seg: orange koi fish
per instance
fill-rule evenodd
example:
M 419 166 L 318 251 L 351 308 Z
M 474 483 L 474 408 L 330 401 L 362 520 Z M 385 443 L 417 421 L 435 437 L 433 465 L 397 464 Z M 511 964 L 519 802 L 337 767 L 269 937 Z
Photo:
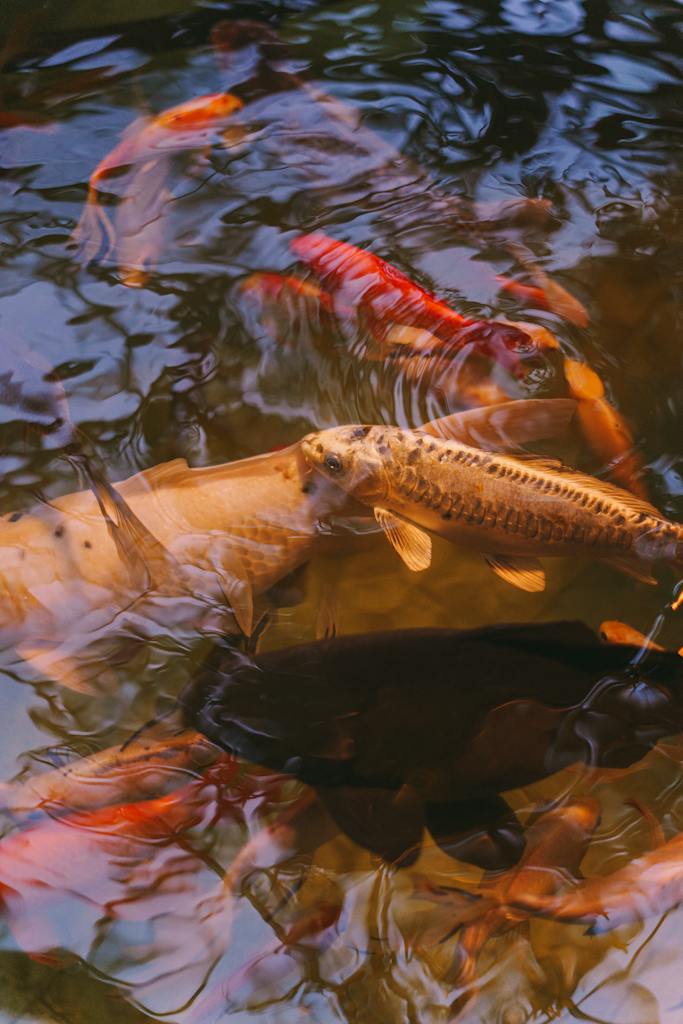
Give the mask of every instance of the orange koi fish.
M 136 198 L 136 232 L 142 235 L 141 246 L 145 262 L 151 261 L 153 253 L 149 252 L 150 242 L 140 225 L 154 223 L 167 197 L 164 186 L 167 168 L 163 162 L 170 152 L 193 149 L 207 142 L 228 123 L 231 116 L 243 106 L 242 101 L 230 93 L 217 93 L 198 97 L 162 112 L 155 117 L 138 119 L 127 129 L 118 145 L 100 161 L 90 177 L 86 205 L 72 237 L 86 262 L 92 260 L 104 249 L 107 256 L 118 247 L 120 233 L 99 203 L 99 193 L 102 183 L 122 168 L 134 165 L 142 165 L 135 178 L 133 192 Z M 126 283 L 138 286 L 145 279 L 131 266 Z M 144 214 L 139 208 L 139 192 L 147 199 Z M 154 186 L 145 189 L 145 184 Z
M 504 276 L 497 276 L 496 280 L 500 283 L 501 289 L 510 293 L 524 302 L 555 313 L 574 325 L 582 328 L 588 326 L 589 314 L 581 302 L 567 290 L 556 282 L 534 261 L 530 257 L 524 247 L 514 243 L 508 243 L 507 248 L 531 277 L 535 286 L 524 285 Z
M 648 500 L 648 490 L 642 478 L 644 469 L 642 461 L 634 446 L 634 438 L 626 421 L 605 396 L 604 384 L 596 372 L 584 363 L 567 357 L 564 361 L 564 370 L 570 394 L 578 402 L 577 417 L 583 434 L 594 453 L 601 459 L 612 476 L 638 497 Z
M 273 301 L 285 301 L 290 297 L 310 299 L 316 300 L 322 309 L 330 313 L 334 312 L 334 300 L 331 295 L 311 283 L 297 277 L 272 273 L 259 272 L 250 275 L 241 283 L 241 290 L 245 295 L 259 299 L 263 298 Z
M 662 915 L 683 901 L 683 836 L 677 835 L 662 845 L 640 857 L 608 876 L 590 878 L 569 891 L 555 895 L 520 893 L 515 898 L 515 907 L 555 919 L 588 925 L 591 933 L 600 933 L 627 923 L 642 921 L 653 915 Z
M 403 324 L 431 332 L 438 348 L 453 354 L 469 343 L 473 343 L 478 351 L 520 376 L 524 375 L 523 360 L 535 347 L 535 342 L 527 334 L 510 324 L 496 321 L 480 321 L 464 317 L 390 264 L 366 251 L 317 232 L 292 239 L 290 246 L 294 253 L 314 270 L 325 286 L 339 290 L 341 302 L 352 308 L 360 308 L 368 319 L 371 330 L 381 346 L 386 346 L 386 323 Z
M 618 620 L 606 620 L 601 623 L 599 633 L 602 640 L 607 643 L 624 644 L 661 652 L 667 650 L 663 646 L 633 627 Z M 683 647 L 679 647 L 677 654 L 683 658 Z
M 526 904 L 536 896 L 540 899 L 554 896 L 566 888 L 572 876 L 576 876 L 600 817 L 598 802 L 591 798 L 583 798 L 546 812 L 526 831 L 526 851 L 519 863 L 507 871 L 486 874 L 473 894 L 461 890 L 441 888 L 421 879 L 416 883 L 416 893 L 450 909 L 453 915 L 447 935 L 460 927 L 460 940 L 454 964 L 455 981 L 460 985 L 474 986 L 478 956 L 489 939 L 510 929 L 531 916 Z M 425 940 L 436 939 L 435 924 L 431 924 Z M 470 988 L 464 999 L 471 999 L 477 991 Z

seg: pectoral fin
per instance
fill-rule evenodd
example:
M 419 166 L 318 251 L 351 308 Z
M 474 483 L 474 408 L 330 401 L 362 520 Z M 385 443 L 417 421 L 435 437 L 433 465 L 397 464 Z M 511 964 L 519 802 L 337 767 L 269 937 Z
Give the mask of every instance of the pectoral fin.
M 85 452 L 81 451 L 69 456 L 69 461 L 83 473 L 95 497 L 119 556 L 128 571 L 132 587 L 142 591 L 158 587 L 176 560 L 138 517 L 125 499 Z
M 252 587 L 248 579 L 226 573 L 221 575 L 221 586 L 238 626 L 247 637 L 251 636 L 254 626 L 254 604 Z
M 643 583 L 650 585 L 656 585 L 657 581 L 652 574 L 648 566 L 634 559 L 630 559 L 627 557 L 614 556 L 601 559 L 601 561 L 610 566 Z
M 431 563 L 432 544 L 429 535 L 417 527 L 405 521 L 400 519 L 388 510 L 380 507 L 374 507 L 374 514 L 387 539 L 394 548 L 408 568 L 413 571 L 421 571 L 429 567 Z
M 493 571 L 501 578 L 512 585 L 522 590 L 533 593 L 545 590 L 546 580 L 545 573 L 540 563 L 536 559 L 525 557 L 502 555 L 486 555 L 485 559 Z

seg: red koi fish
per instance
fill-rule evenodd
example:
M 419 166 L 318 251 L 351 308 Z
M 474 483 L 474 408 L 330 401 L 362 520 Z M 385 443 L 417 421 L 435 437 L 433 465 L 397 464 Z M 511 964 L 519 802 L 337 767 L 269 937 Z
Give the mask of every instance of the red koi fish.
M 434 346 L 445 353 L 454 354 L 470 342 L 482 353 L 521 377 L 524 373 L 523 359 L 536 349 L 536 344 L 529 335 L 510 324 L 496 321 L 480 321 L 464 317 L 390 264 L 367 251 L 317 232 L 297 237 L 289 245 L 300 260 L 311 267 L 326 287 L 338 290 L 340 299 L 346 306 L 361 310 L 367 318 L 371 330 L 381 347 L 386 347 L 386 323 L 405 325 L 431 332 Z
M 164 111 L 152 118 L 137 119 L 127 130 L 118 145 L 102 159 L 90 176 L 86 205 L 71 239 L 80 246 L 83 258 L 88 261 L 96 257 L 104 247 L 106 256 L 117 248 L 121 231 L 117 229 L 98 202 L 101 183 L 125 166 L 142 165 L 133 182 L 135 217 L 135 230 L 146 261 L 151 261 L 156 254 L 148 252 L 150 242 L 144 227 L 154 223 L 167 196 L 164 186 L 166 171 L 163 162 L 171 151 L 188 150 L 206 143 L 214 133 L 226 126 L 232 114 L 243 106 L 242 101 L 230 93 L 217 93 L 198 97 Z M 140 285 L 144 280 L 139 269 L 133 267 L 124 276 L 127 284 Z M 151 243 L 154 249 L 158 249 L 158 238 Z M 134 264 L 134 260 L 130 258 L 124 262 Z M 144 210 L 139 195 L 144 199 Z

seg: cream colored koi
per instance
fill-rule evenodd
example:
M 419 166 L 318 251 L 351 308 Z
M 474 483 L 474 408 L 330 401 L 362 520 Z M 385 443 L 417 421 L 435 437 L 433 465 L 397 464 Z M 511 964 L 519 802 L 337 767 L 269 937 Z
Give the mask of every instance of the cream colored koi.
M 652 583 L 651 565 L 666 561 L 680 573 L 683 560 L 683 528 L 667 520 L 657 509 L 626 491 L 563 466 L 560 462 L 483 450 L 473 433 L 452 428 L 447 439 L 439 435 L 438 423 L 420 431 L 407 431 L 392 427 L 345 426 L 310 435 L 302 441 L 302 450 L 309 463 L 355 498 L 373 508 L 376 519 L 408 567 L 416 571 L 427 568 L 431 560 L 431 539 L 426 530 L 481 551 L 492 570 L 507 582 L 531 592 L 545 589 L 545 573 L 537 557 L 580 556 L 601 560 L 642 581 Z M 556 408 L 566 424 L 576 407 L 571 400 L 540 402 L 540 409 Z M 486 411 L 493 417 L 507 406 L 499 406 Z
M 193 469 L 180 459 L 142 472 L 113 486 L 144 530 L 139 539 L 140 562 L 150 570 L 133 579 L 91 492 L 76 492 L 24 513 L 19 512 L 0 518 L 0 637 L 42 674 L 84 692 L 93 691 L 83 660 L 83 650 L 97 640 L 115 641 L 117 650 L 127 631 L 139 636 L 190 623 L 200 628 L 227 629 L 230 624 L 229 607 L 242 632 L 250 634 L 254 623 L 254 601 L 309 558 L 320 536 L 319 521 L 344 505 L 339 491 L 310 475 L 296 445 L 279 452 L 221 466 Z M 93 667 L 104 678 L 101 657 Z

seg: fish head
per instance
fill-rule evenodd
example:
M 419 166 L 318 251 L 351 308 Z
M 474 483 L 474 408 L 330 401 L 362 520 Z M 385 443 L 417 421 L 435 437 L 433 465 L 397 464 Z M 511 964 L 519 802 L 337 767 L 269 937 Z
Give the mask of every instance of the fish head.
M 325 477 L 333 481 L 351 496 L 366 504 L 372 504 L 384 500 L 388 492 L 387 478 L 382 457 L 374 441 L 373 433 L 377 428 L 356 425 L 337 427 L 307 435 L 301 442 L 301 450 L 306 461 Z

